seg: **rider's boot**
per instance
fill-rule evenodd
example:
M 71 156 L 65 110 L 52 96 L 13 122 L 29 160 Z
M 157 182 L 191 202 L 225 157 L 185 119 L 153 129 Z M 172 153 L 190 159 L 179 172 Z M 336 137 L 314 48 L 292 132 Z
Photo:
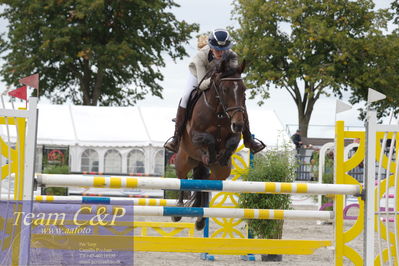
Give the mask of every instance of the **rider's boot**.
M 184 129 L 185 123 L 186 108 L 184 108 L 179 105 L 175 121 L 175 127 L 174 136 L 167 141 L 164 145 L 164 149 L 165 148 L 175 153 L 178 151 L 179 147 L 179 143 Z
M 250 133 L 249 121 L 248 116 L 246 110 L 245 113 L 245 119 L 244 128 L 242 133 L 243 135 L 244 143 L 245 147 L 249 148 L 252 154 L 253 153 L 254 154 L 263 150 L 266 146 L 261 140 L 255 139 L 252 136 L 251 131 Z

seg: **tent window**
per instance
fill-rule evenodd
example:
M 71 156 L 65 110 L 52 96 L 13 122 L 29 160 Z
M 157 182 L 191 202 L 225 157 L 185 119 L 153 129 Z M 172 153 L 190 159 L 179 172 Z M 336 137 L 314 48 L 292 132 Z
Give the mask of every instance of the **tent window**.
M 133 150 L 129 152 L 128 157 L 128 173 L 131 174 L 145 173 L 144 160 L 144 152 L 140 150 Z
M 154 174 L 159 175 L 163 175 L 164 173 L 164 153 L 162 149 L 155 154 L 155 159 Z
M 104 172 L 107 173 L 122 173 L 122 157 L 120 153 L 116 150 L 112 149 L 113 150 L 109 150 L 105 153 L 104 162 Z
M 92 149 L 87 149 L 82 153 L 81 160 L 81 171 L 84 172 L 98 172 L 99 170 L 99 157 L 97 151 L 96 151 Z

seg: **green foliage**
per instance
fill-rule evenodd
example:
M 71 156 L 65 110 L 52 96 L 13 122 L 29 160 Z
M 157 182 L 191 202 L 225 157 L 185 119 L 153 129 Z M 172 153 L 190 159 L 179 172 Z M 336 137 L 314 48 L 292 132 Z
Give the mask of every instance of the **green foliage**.
M 234 16 L 239 20 L 240 28 L 235 31 L 234 36 L 237 41 L 236 49 L 250 63 L 247 69 L 248 73 L 246 80 L 251 91 L 252 98 L 259 94 L 262 98 L 261 105 L 268 96 L 268 91 L 271 85 L 287 90 L 297 106 L 299 129 L 306 138 L 308 126 L 315 103 L 322 94 L 342 96 L 342 91 L 347 89 L 355 82 L 356 74 L 369 72 L 370 57 L 366 56 L 369 47 L 377 45 L 382 37 L 380 30 L 386 26 L 387 12 L 373 10 L 374 5 L 372 0 L 315 1 L 311 0 L 278 0 L 258 1 L 236 0 Z
M 163 175 L 167 178 L 177 178 L 176 174 L 175 169 L 173 166 L 169 165 L 167 165 L 165 169 L 165 174 Z
M 259 156 L 255 158 L 253 168 L 250 168 L 247 175 L 243 176 L 243 180 L 248 181 L 275 182 L 292 182 L 295 170 L 295 165 L 291 157 L 290 151 L 269 151 L 263 156 Z M 262 209 L 290 209 L 290 196 L 285 194 L 268 194 L 246 193 L 240 194 L 239 204 L 241 208 Z M 247 223 L 250 231 L 259 238 L 268 238 L 277 239 L 281 238 L 284 220 L 248 220 Z
M 45 187 L 42 193 L 44 195 L 52 195 L 63 196 L 67 196 L 68 194 L 68 188 L 66 187 Z
M 373 41 L 367 43 L 368 47 L 364 55 L 370 59 L 366 70 L 362 71 L 355 71 L 359 73 L 353 73 L 352 84 L 354 93 L 349 101 L 353 104 L 367 100 L 368 87 L 374 89 L 388 96 L 385 100 L 372 103 L 371 106 L 377 110 L 377 114 L 379 118 L 386 116 L 392 111 L 397 115 L 399 114 L 399 98 L 396 96 L 399 95 L 399 45 L 399 0 L 391 1 L 391 9 L 385 10 L 385 9 L 378 11 L 387 15 L 394 23 L 390 26 L 393 30 L 384 36 L 378 35 L 369 36 Z M 365 109 L 361 109 L 361 118 L 365 118 Z
M 170 165 L 167 165 L 165 170 L 165 174 L 164 177 L 167 178 L 177 178 L 176 173 L 174 166 Z M 177 190 L 164 190 L 164 198 L 167 199 L 177 199 L 179 191 Z
M 1 51 L 6 53 L 3 57 L 5 62 L 0 72 L 6 82 L 17 84 L 18 79 L 36 73 L 40 73 L 40 93 L 56 103 L 62 103 L 70 99 L 74 104 L 95 105 L 130 105 L 141 99 L 148 93 L 162 98 L 162 88 L 158 82 L 164 80 L 159 68 L 165 66 L 164 55 L 167 54 L 174 59 L 181 58 L 187 54 L 183 46 L 190 39 L 190 35 L 198 30 L 198 25 L 177 20 L 170 10 L 179 6 L 172 0 L 139 1 L 135 0 L 80 0 L 50 1 L 34 0 L 30 1 L 20 0 L 0 0 L 0 3 L 5 5 L 0 17 L 9 21 L 8 35 L 1 38 Z
M 69 169 L 68 165 L 61 165 L 63 166 L 55 165 L 50 165 L 43 169 L 43 173 L 48 174 L 69 174 Z M 68 195 L 68 188 L 66 187 L 46 187 L 45 189 L 44 187 L 43 194 L 46 195 Z
M 47 167 L 43 169 L 43 173 L 50 174 L 69 174 L 69 166 L 67 165 L 60 165 L 62 166 L 56 165 L 48 165 Z

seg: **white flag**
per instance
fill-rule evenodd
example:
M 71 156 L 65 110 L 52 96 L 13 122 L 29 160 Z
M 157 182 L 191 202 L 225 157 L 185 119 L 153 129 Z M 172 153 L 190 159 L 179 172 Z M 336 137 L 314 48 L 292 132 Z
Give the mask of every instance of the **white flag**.
M 336 113 L 338 113 L 346 111 L 352 109 L 352 106 L 342 101 L 338 100 L 336 100 Z
M 386 95 L 383 94 L 377 91 L 370 88 L 368 90 L 368 98 L 367 102 L 369 103 L 378 101 L 386 98 Z

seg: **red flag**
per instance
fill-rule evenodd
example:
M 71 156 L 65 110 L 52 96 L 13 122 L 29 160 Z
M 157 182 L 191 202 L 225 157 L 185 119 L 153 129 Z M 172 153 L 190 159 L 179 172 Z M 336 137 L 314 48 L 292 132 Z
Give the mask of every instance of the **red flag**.
M 39 74 L 33 74 L 33 75 L 26 77 L 23 78 L 19 80 L 20 83 L 37 89 L 39 88 Z
M 26 102 L 27 100 L 27 87 L 25 86 L 21 86 L 23 87 L 20 87 L 12 91 L 11 91 L 8 93 L 10 96 L 25 100 Z

